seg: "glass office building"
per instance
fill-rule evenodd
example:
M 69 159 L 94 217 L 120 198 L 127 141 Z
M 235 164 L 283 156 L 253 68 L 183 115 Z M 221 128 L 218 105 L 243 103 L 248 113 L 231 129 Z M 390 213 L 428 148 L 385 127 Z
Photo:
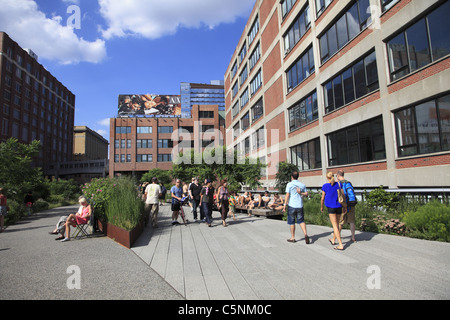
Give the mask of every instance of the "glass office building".
M 223 80 L 213 80 L 209 84 L 187 83 L 185 82 L 181 83 L 181 118 L 192 118 L 191 111 L 193 105 L 219 105 L 219 111 L 225 111 L 225 105 L 224 84 Z

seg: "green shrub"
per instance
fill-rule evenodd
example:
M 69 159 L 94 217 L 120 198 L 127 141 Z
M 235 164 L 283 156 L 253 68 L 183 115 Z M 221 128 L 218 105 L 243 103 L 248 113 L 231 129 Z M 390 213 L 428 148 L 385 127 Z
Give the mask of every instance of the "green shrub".
M 9 208 L 8 214 L 6 218 L 6 223 L 8 224 L 12 224 L 18 222 L 16 221 L 20 221 L 23 216 L 25 216 L 26 212 L 26 208 L 24 204 L 16 201 L 14 200 L 7 200 L 7 205 Z
M 378 187 L 380 188 L 374 190 L 369 193 L 365 192 L 365 200 L 370 206 L 379 208 L 383 208 L 387 211 L 394 211 L 398 208 L 400 200 L 399 193 L 388 192 L 383 189 L 383 186 Z
M 33 210 L 33 212 L 39 212 L 43 211 L 48 210 L 50 206 L 48 202 L 42 199 L 39 199 L 35 201 L 32 208 Z
M 402 219 L 410 230 L 410 236 L 431 240 L 448 241 L 450 240 L 450 206 L 435 200 L 425 205 L 420 207 L 415 211 L 411 211 L 404 213 Z

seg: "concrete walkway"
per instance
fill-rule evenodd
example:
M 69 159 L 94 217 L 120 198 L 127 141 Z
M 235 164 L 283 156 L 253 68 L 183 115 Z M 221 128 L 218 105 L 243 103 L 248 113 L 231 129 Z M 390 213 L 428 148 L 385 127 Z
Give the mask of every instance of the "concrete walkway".
M 330 227 L 308 226 L 308 233 L 313 243 L 306 246 L 301 229 L 297 230 L 297 242 L 293 244 L 286 241 L 289 237 L 287 222 L 239 215 L 236 223 L 229 218 L 229 227 L 222 227 L 219 213 L 213 212 L 213 227 L 209 228 L 203 223 L 192 222 L 186 226 L 182 225 L 171 226 L 170 205 L 160 206 L 159 228 L 153 229 L 148 227 L 132 249 L 136 254 L 184 297 L 189 300 L 246 299 L 252 300 L 315 299 L 450 299 L 450 244 L 379 234 L 357 232 L 357 243 L 351 243 L 349 230 L 343 230 L 344 252 L 335 251 L 328 241 L 331 231 Z M 191 214 L 186 215 L 192 220 Z
M 76 212 L 79 207 L 74 206 L 50 210 L 31 216 L 16 224 L 8 227 L 5 232 L 0 233 L 0 300 L 60 300 L 113 300 L 122 299 L 141 300 L 179 300 L 184 298 L 137 256 L 130 250 L 118 244 L 106 237 L 99 237 L 65 242 L 55 241 L 56 236 L 47 234 L 53 230 L 60 216 Z M 80 283 L 80 289 L 70 289 L 67 285 L 68 279 L 71 288 L 74 284 Z M 79 275 L 79 282 L 74 277 Z

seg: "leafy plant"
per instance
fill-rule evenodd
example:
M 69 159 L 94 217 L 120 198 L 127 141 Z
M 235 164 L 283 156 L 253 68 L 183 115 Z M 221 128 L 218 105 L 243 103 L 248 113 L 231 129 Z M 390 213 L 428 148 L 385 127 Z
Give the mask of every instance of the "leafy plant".
M 279 192 L 283 193 L 286 189 L 286 185 L 291 181 L 291 176 L 292 172 L 297 171 L 298 171 L 298 167 L 296 165 L 286 162 L 280 162 L 278 165 L 278 170 L 276 176 L 276 183 L 275 188 L 279 190 Z
M 406 212 L 402 215 L 402 219 L 411 230 L 411 236 L 432 240 L 449 241 L 450 239 L 450 206 L 439 202 L 439 201 L 434 200 L 419 208 L 415 211 Z
M 400 200 L 399 193 L 388 192 L 382 188 L 383 186 L 378 187 L 380 188 L 374 190 L 369 193 L 365 191 L 365 198 L 368 204 L 373 207 L 383 208 L 388 211 L 393 211 L 397 209 L 399 205 Z

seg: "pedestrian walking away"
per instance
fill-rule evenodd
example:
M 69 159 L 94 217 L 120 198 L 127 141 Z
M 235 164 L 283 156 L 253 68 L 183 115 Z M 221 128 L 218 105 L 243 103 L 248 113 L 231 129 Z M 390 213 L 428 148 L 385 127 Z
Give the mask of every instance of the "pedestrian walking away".
M 161 193 L 161 189 L 156 177 L 152 177 L 152 183 L 148 185 L 145 190 L 144 196 L 145 200 L 145 208 L 146 218 L 145 225 L 147 225 L 150 217 L 151 219 L 153 228 L 157 228 L 157 218 L 159 211 L 159 197 Z
M 307 234 L 307 230 L 306 225 L 304 221 L 304 217 L 303 202 L 302 196 L 309 196 L 305 185 L 298 180 L 299 176 L 299 172 L 292 172 L 291 177 L 291 182 L 288 183 L 286 187 L 286 195 L 284 205 L 283 207 L 286 212 L 287 208 L 287 222 L 290 227 L 291 237 L 287 241 L 292 243 L 296 243 L 295 236 L 295 223 L 299 224 L 304 234 L 306 244 L 310 244 L 310 239 Z
M 227 179 L 223 179 L 220 186 L 217 191 L 218 207 L 220 210 L 222 221 L 223 226 L 226 227 L 228 226 L 226 222 L 227 214 L 228 216 L 229 206 L 229 192 L 227 186 Z
M 344 170 L 338 170 L 336 176 L 337 179 L 341 184 L 347 200 L 347 210 L 346 214 L 342 214 L 339 221 L 339 227 L 341 231 L 344 224 L 349 224 L 351 232 L 351 238 L 352 242 L 356 242 L 355 231 L 356 227 L 355 223 L 356 217 L 356 207 L 357 201 L 355 193 L 353 186 L 350 181 L 346 180 L 344 177 Z
M 339 224 L 339 220 L 342 213 L 343 208 L 341 204 L 338 200 L 338 192 L 342 189 L 339 182 L 335 182 L 334 174 L 331 172 L 327 172 L 327 179 L 329 181 L 322 186 L 321 208 L 321 212 L 325 211 L 324 210 L 324 205 L 327 207 L 329 218 L 333 227 L 333 238 L 329 240 L 332 245 L 335 245 L 335 240 L 337 238 L 339 245 L 333 248 L 336 250 L 344 250 L 340 234 Z

